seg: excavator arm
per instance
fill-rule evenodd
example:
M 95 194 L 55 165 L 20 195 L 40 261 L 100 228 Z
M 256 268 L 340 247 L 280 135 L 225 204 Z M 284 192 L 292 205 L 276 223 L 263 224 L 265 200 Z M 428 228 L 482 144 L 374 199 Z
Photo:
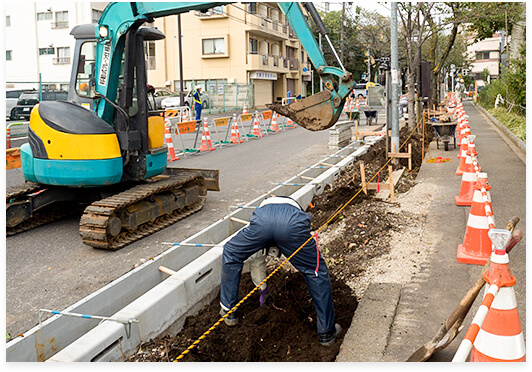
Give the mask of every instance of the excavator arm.
M 144 22 L 151 22 L 156 18 L 197 10 L 202 11 L 221 5 L 229 4 L 229 2 L 113 2 L 108 5 L 100 18 L 95 31 L 98 41 L 96 51 L 96 66 L 99 66 L 99 73 L 96 79 L 94 90 L 104 98 L 98 106 L 96 114 L 110 123 L 116 107 L 110 104 L 116 100 L 117 82 L 122 71 L 128 71 L 121 66 L 129 58 L 123 58 L 125 40 L 129 31 L 138 29 Z M 310 130 L 324 130 L 335 124 L 341 114 L 346 98 L 354 85 L 352 74 L 336 67 L 327 66 L 323 55 L 316 41 L 299 4 L 295 2 L 278 2 L 280 7 L 310 58 L 319 76 L 323 79 L 325 90 L 312 96 L 285 106 L 274 104 L 270 107 L 277 112 L 292 119 L 298 124 Z M 312 3 L 302 3 L 316 23 L 321 33 L 327 33 Z M 125 103 L 133 100 L 132 84 L 125 83 L 127 90 L 123 92 Z M 124 80 L 131 79 L 131 76 L 123 76 Z

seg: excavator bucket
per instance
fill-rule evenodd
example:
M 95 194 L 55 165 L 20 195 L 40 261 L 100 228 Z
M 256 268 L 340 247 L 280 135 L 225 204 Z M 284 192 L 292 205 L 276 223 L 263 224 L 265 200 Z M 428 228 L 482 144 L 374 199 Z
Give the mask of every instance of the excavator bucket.
M 337 121 L 341 113 L 341 103 L 335 110 L 331 97 L 330 91 L 325 90 L 306 98 L 287 105 L 275 104 L 268 104 L 267 106 L 274 111 L 293 120 L 297 124 L 311 131 L 317 131 L 327 129 L 334 125 Z

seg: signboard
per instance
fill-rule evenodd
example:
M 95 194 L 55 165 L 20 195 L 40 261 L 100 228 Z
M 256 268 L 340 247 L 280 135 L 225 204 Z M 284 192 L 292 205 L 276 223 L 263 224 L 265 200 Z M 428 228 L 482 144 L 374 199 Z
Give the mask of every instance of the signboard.
M 196 123 L 196 121 L 188 121 L 186 122 L 181 122 L 176 124 L 178 124 L 179 132 L 182 134 L 187 133 L 191 133 L 195 131 Z
M 264 120 L 266 120 L 271 119 L 272 115 L 272 110 L 266 110 L 268 111 L 263 111 L 262 114 Z
M 277 73 L 260 71 L 254 71 L 250 72 L 250 79 L 254 79 L 271 80 L 277 80 Z
M 251 114 L 244 114 L 240 115 L 240 118 L 242 122 L 248 121 L 252 120 L 253 114 L 249 113 Z
M 215 126 L 221 126 L 228 125 L 229 119 L 229 117 L 224 117 L 226 118 L 220 118 L 214 119 Z

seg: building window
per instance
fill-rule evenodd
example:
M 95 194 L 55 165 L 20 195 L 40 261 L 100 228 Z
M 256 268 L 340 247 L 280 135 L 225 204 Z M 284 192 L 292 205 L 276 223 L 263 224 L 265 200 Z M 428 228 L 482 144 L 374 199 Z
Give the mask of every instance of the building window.
M 258 44 L 257 39 L 251 38 L 249 38 L 249 53 L 252 54 L 257 54 L 258 52 Z
M 93 9 L 92 10 L 92 23 L 98 23 L 99 19 L 101 16 L 103 12 L 99 10 Z
M 251 14 L 256 14 L 257 12 L 257 3 L 251 3 L 249 4 L 248 5 L 248 12 Z
M 9 27 L 10 25 L 10 16 L 8 16 L 10 15 L 6 16 L 6 27 Z
M 223 13 L 223 6 L 217 6 L 213 8 L 212 9 L 212 14 L 217 15 L 222 15 Z
M 6 61 L 11 61 L 12 59 L 12 51 L 10 50 L 6 50 Z
M 476 60 L 490 59 L 490 52 L 488 51 L 478 51 L 480 52 L 476 52 Z
M 48 20 L 52 20 L 53 16 L 52 12 L 39 12 L 41 13 L 37 13 L 37 21 Z
M 155 41 L 147 41 L 146 44 L 145 48 L 146 52 L 146 62 L 147 60 L 146 66 L 147 70 L 155 70 L 156 68 L 155 46 Z
M 55 12 L 56 20 L 57 21 L 52 23 L 52 28 L 55 29 L 67 28 L 69 27 L 68 18 L 68 11 L 57 11 L 59 12 Z
M 225 42 L 224 38 L 214 38 L 212 39 L 204 39 L 202 40 L 203 44 L 203 55 L 221 54 L 225 54 Z
M 47 48 L 39 48 L 39 55 L 54 55 L 55 53 L 55 49 L 53 47 L 49 47 Z
M 57 58 L 54 58 L 54 64 L 69 64 L 70 62 L 70 47 L 58 47 L 57 50 Z

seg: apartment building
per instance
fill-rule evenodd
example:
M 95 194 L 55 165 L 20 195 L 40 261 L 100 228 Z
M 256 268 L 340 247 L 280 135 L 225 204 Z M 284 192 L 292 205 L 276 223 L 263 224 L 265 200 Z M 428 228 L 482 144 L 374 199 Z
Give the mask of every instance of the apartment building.
M 276 3 L 236 3 L 231 5 L 218 6 L 205 13 L 193 11 L 181 15 L 181 35 L 183 55 L 183 79 L 185 83 L 185 89 L 190 89 L 193 84 L 218 89 L 216 83 L 225 84 L 253 84 L 254 104 L 258 108 L 272 102 L 279 101 L 290 91 L 292 96 L 306 96 L 306 84 L 311 81 L 311 64 L 305 51 L 290 28 L 284 15 Z M 165 41 L 149 42 L 148 49 L 148 80 L 154 87 L 162 87 L 170 85 L 172 91 L 179 91 L 180 86 L 178 42 L 178 19 L 176 15 L 155 19 L 154 25 L 166 35 Z
M 13 0 L 5 3 L 6 24 L 5 35 L 6 59 L 5 67 L 7 88 L 34 88 L 36 84 L 28 84 L 32 82 L 38 82 L 40 74 L 43 82 L 52 82 L 44 88 L 55 89 L 68 89 L 68 81 L 70 80 L 72 57 L 75 42 L 70 33 L 73 27 L 80 24 L 93 23 L 97 21 L 108 2 L 17 2 Z
M 482 82 L 481 75 L 486 68 L 489 72 L 489 78 L 491 79 L 500 77 L 500 67 L 502 55 L 501 51 L 504 51 L 505 46 L 504 39 L 500 33 L 496 33 L 491 37 L 476 43 L 470 43 L 467 48 L 467 52 L 470 58 L 475 61 L 471 63 L 472 68 L 468 74 L 472 74 L 474 79 Z M 469 39 L 473 39 L 472 35 Z

